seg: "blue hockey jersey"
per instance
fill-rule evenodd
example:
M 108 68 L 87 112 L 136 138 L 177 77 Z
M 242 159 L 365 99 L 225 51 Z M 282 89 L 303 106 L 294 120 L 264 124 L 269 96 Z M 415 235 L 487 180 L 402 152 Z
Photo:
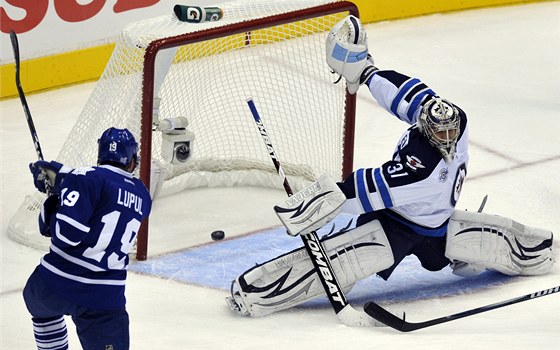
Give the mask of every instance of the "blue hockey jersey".
M 48 226 L 40 225 L 41 231 L 50 231 L 51 239 L 50 251 L 42 258 L 39 268 L 40 275 L 53 291 L 69 301 L 89 308 L 101 310 L 121 309 L 125 304 L 125 283 L 129 259 L 128 254 L 132 247 L 142 220 L 149 215 L 152 203 L 148 190 L 141 181 L 125 171 L 109 165 L 78 168 L 67 174 L 62 182 L 58 211 L 48 219 Z
M 445 162 L 440 152 L 430 144 L 427 138 L 422 135 L 416 124 L 424 103 L 437 94 L 419 80 L 394 71 L 380 70 L 371 77 L 367 84 L 372 95 L 382 107 L 403 121 L 411 125 L 400 138 L 391 160 L 376 168 L 359 169 L 339 185 L 348 199 L 342 209 L 348 213 L 359 214 L 388 208 L 387 214 L 410 228 L 416 233 L 429 236 L 442 236 L 446 233 L 448 221 L 458 200 L 466 176 L 468 161 L 468 128 L 466 113 L 457 106 L 460 118 L 460 131 L 455 154 L 451 162 Z

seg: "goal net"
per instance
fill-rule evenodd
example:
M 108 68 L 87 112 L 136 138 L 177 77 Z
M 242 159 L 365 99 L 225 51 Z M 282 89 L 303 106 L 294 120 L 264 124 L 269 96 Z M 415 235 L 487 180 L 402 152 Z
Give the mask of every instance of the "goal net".
M 156 186 L 149 181 L 154 172 L 165 178 L 159 190 L 157 198 L 193 188 L 228 186 L 257 186 L 282 188 L 282 182 L 278 176 L 247 105 L 247 99 L 252 97 L 259 111 L 291 185 L 296 191 L 326 172 L 337 181 L 351 172 L 354 128 L 355 97 L 348 94 L 344 84 L 334 84 L 337 77 L 331 74 L 325 60 L 325 39 L 330 28 L 348 14 L 358 15 L 356 6 L 349 2 L 306 0 L 238 0 L 219 4 L 223 14 L 220 20 L 195 23 L 180 21 L 170 8 L 169 14 L 127 25 L 119 36 L 113 53 L 102 75 L 60 152 L 56 160 L 70 167 L 95 165 L 97 161 L 97 139 L 107 127 L 129 128 L 140 143 L 138 175 L 154 192 Z M 47 248 L 49 242 L 37 233 L 37 216 L 44 197 L 41 193 L 29 194 L 9 224 L 9 235 L 18 242 L 38 248 Z M 139 260 L 146 259 L 148 223 L 146 219 L 139 233 L 136 253 Z

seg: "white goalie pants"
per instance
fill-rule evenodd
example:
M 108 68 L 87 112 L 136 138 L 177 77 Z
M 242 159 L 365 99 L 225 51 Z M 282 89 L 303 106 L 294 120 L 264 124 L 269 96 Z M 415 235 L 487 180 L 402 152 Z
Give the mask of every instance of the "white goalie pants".
M 453 273 L 465 277 L 475 275 L 486 269 L 500 272 L 507 275 L 539 275 L 547 273 L 551 270 L 554 261 L 553 248 L 553 233 L 548 230 L 529 227 L 508 218 L 489 214 L 456 210 L 450 220 L 447 234 L 446 255 L 452 262 Z
M 260 317 L 295 306 L 325 293 L 322 285 L 306 250 L 302 247 L 264 263 L 256 266 L 243 274 L 232 283 L 232 296 L 225 299 L 232 309 L 246 316 Z M 357 228 L 330 236 L 322 241 L 339 283 L 345 292 L 351 289 L 355 282 L 387 268 L 393 264 L 393 255 L 388 241 L 379 221 L 375 220 Z

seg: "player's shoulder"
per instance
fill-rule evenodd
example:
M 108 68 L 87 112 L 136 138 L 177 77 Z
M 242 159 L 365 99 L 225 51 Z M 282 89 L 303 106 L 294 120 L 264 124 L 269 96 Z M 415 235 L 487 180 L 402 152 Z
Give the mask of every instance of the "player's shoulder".
M 95 181 L 96 177 L 94 174 L 96 171 L 96 167 L 90 166 L 85 166 L 83 167 L 77 167 L 71 170 L 69 173 L 65 174 L 64 183 L 72 181 L 76 181 L 87 182 Z
M 74 169 L 71 173 L 72 176 L 83 179 L 83 181 L 89 181 L 101 184 L 102 183 L 107 182 L 126 183 L 135 187 L 145 188 L 144 184 L 130 173 L 120 168 L 109 165 L 101 165 L 97 166 L 79 167 Z
M 129 191 L 134 191 L 137 195 L 141 195 L 143 197 L 150 197 L 149 192 L 143 182 L 139 179 L 133 176 L 133 174 L 126 171 L 120 168 L 115 167 L 110 165 L 102 165 L 96 168 L 103 172 L 105 176 L 106 181 L 113 182 L 118 184 L 118 186 L 122 186 L 127 187 Z
M 89 176 L 92 174 L 89 174 L 95 171 L 97 167 L 93 166 L 84 166 L 82 167 L 77 167 L 73 169 L 70 173 L 71 175 L 78 176 Z
M 103 178 L 99 173 L 99 168 L 95 166 L 85 166 L 81 167 L 77 167 L 75 168 L 67 174 L 66 174 L 62 183 L 64 186 L 77 187 L 98 187 L 102 186 Z
M 416 126 L 412 126 L 407 131 L 406 142 L 402 142 L 399 148 L 398 155 L 401 163 L 408 172 L 421 178 L 428 177 L 438 165 L 442 159 L 441 155 L 420 132 Z

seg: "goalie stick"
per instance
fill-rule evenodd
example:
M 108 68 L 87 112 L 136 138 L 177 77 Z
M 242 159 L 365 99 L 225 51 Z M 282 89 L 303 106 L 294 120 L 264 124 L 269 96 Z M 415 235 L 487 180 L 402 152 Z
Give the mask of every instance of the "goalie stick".
M 375 321 L 363 312 L 354 309 L 348 302 L 341 286 L 337 279 L 331 264 L 330 260 L 315 231 L 305 235 L 300 235 L 304 244 L 306 250 L 312 262 L 332 307 L 337 315 L 338 319 L 347 326 L 373 326 Z M 269 154 L 278 174 L 282 179 L 284 188 L 288 196 L 292 196 L 293 192 L 272 144 L 265 127 L 252 98 L 248 98 L 247 102 L 259 132 L 262 137 Z
M 10 37 L 14 55 L 15 65 L 15 82 L 18 93 L 24 112 L 33 141 L 36 152 L 39 160 L 44 160 L 42 151 L 34 124 L 28 104 L 23 90 L 21 85 L 20 78 L 20 59 L 18 39 L 16 34 L 14 31 L 10 31 Z
M 408 322 L 395 315 L 373 302 L 369 302 L 365 304 L 364 309 L 367 314 L 379 321 L 401 332 L 408 332 L 444 323 L 466 317 L 518 303 L 530 300 L 560 292 L 560 286 L 555 287 L 528 294 L 507 300 L 484 306 L 468 310 L 454 314 L 421 322 Z

